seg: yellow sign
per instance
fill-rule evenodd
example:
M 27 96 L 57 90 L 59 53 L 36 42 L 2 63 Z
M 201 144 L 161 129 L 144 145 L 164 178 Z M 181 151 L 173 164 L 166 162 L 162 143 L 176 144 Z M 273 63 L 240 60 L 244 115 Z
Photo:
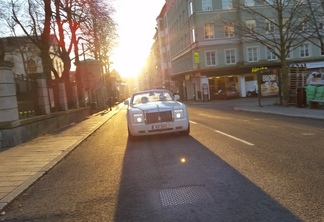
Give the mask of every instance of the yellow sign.
M 194 52 L 194 61 L 197 65 L 200 61 L 199 54 L 199 52 Z
M 265 67 L 259 67 L 255 68 L 252 68 L 252 73 L 254 73 L 262 70 L 266 70 L 269 68 Z

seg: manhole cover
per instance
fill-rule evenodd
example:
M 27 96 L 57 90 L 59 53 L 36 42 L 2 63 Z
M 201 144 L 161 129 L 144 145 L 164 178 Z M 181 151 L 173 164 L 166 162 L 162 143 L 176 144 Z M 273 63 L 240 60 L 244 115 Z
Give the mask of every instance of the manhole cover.
M 159 191 L 162 206 L 168 206 L 184 204 L 197 203 L 208 202 L 212 202 L 212 198 L 208 191 L 202 186 L 193 186 L 189 187 L 184 187 L 168 189 L 164 189 Z

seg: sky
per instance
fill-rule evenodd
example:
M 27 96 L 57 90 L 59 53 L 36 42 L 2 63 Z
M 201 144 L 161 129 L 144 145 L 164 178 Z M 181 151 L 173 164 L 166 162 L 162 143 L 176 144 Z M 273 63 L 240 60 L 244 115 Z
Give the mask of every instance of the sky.
M 113 17 L 115 21 L 118 25 L 117 30 L 119 36 L 118 45 L 111 56 L 111 61 L 114 63 L 110 66 L 117 71 L 123 77 L 136 77 L 144 65 L 146 59 L 149 55 L 151 47 L 154 41 L 153 38 L 155 33 L 156 19 L 160 13 L 165 1 L 166 0 L 113 0 L 112 4 L 116 11 Z

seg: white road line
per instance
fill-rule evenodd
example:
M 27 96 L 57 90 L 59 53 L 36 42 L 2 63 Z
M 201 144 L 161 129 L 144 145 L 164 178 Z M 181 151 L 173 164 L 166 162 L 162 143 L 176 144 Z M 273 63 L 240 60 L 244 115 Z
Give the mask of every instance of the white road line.
M 198 125 L 200 125 L 211 130 L 215 132 L 223 135 L 233 139 L 241 142 L 250 146 L 254 146 L 254 144 L 249 142 L 236 137 L 226 133 L 222 132 L 218 130 L 216 130 L 207 126 L 203 125 L 193 121 L 190 121 L 190 123 Z

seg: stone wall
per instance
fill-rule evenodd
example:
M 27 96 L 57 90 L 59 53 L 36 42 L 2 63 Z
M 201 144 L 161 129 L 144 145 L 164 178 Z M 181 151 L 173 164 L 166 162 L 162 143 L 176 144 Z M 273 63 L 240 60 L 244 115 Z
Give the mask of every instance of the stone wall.
M 40 112 L 39 115 L 25 119 L 19 119 L 18 105 L 16 91 L 16 84 L 13 75 L 12 69 L 8 67 L 0 67 L 0 148 L 9 148 L 29 141 L 43 135 L 51 133 L 54 131 L 73 123 L 81 121 L 91 114 L 95 110 L 91 110 L 92 107 L 88 106 L 79 109 L 78 102 L 74 109 L 68 109 L 64 83 L 60 85 L 60 95 L 64 100 L 60 100 L 61 104 L 61 111 L 50 113 L 50 107 L 48 89 L 47 84 L 45 79 L 37 79 L 37 98 Z M 74 98 L 78 99 L 76 86 L 74 88 Z
M 54 131 L 67 126 L 70 124 L 79 122 L 85 119 L 91 112 L 90 107 L 83 108 L 59 112 L 46 115 L 32 117 L 32 118 L 25 119 L 7 122 L 0 122 L 0 148 L 9 148 L 29 141 L 43 135 L 53 133 Z
M 12 70 L 9 68 L 4 67 L 0 67 L 0 122 L 13 121 L 18 120 L 19 118 L 18 111 L 18 107 L 16 94 L 15 83 L 13 76 Z

